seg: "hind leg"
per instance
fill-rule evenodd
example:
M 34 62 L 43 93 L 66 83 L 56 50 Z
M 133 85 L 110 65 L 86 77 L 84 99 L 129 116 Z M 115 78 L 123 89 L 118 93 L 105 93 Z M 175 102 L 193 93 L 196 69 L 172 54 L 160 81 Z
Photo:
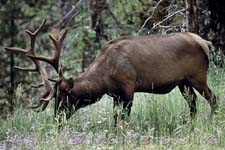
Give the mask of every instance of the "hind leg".
M 209 102 L 211 109 L 211 113 L 213 113 L 211 114 L 216 113 L 216 111 L 218 107 L 218 106 L 215 94 L 212 92 L 208 86 L 209 85 L 203 84 L 199 84 L 201 85 L 196 85 L 196 90 L 198 90 L 198 92 Z
M 206 75 L 200 75 L 195 78 L 190 79 L 190 81 L 193 87 L 207 100 L 210 105 L 211 109 L 211 114 L 216 113 L 217 107 L 218 109 L 218 106 L 215 94 L 214 94 L 208 86 L 206 80 Z
M 188 104 L 190 109 L 190 115 L 192 119 L 194 119 L 196 115 L 197 111 L 196 106 L 196 101 L 197 97 L 195 93 L 193 88 L 189 85 L 184 83 L 180 84 L 178 86 L 181 93 L 184 97 Z

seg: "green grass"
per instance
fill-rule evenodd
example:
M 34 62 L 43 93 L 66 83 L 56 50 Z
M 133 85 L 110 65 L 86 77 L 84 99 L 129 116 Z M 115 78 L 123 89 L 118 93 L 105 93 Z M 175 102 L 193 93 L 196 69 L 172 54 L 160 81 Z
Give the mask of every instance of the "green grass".
M 39 113 L 34 112 L 30 110 L 26 110 L 18 106 L 13 115 L 6 120 L 0 120 L 0 149 L 7 149 L 11 148 L 20 149 L 114 149 L 180 149 L 225 149 L 225 101 L 224 97 L 225 81 L 225 70 L 211 66 L 208 77 L 208 84 L 217 96 L 219 100 L 219 107 L 218 114 L 211 119 L 210 116 L 210 108 L 206 100 L 198 94 L 198 99 L 197 106 L 198 114 L 196 120 L 191 120 L 189 116 L 189 109 L 186 102 L 179 92 L 177 88 L 170 93 L 165 95 L 143 94 L 136 94 L 129 122 L 120 122 L 117 128 L 113 128 L 114 118 L 113 120 L 112 99 L 106 96 L 99 102 L 78 111 L 73 116 L 66 124 L 62 131 L 58 133 L 57 126 L 54 122 L 53 115 L 53 108 L 49 107 L 46 111 Z M 21 87 L 18 88 L 16 101 L 18 101 L 22 91 Z

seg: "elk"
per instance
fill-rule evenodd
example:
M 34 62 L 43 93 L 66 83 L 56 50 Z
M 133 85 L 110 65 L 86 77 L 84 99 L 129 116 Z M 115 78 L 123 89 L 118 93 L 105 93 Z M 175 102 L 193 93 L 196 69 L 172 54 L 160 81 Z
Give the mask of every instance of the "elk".
M 45 109 L 51 99 L 55 97 L 59 102 L 56 107 L 61 112 L 65 112 L 67 120 L 74 112 L 81 108 L 94 103 L 101 99 L 105 93 L 113 97 L 113 108 L 116 109 L 121 103 L 124 111 L 129 117 L 130 113 L 135 92 L 143 92 L 159 94 L 164 94 L 168 93 L 173 89 L 178 86 L 181 93 L 186 100 L 190 109 L 190 115 L 193 119 L 197 113 L 196 106 L 196 95 L 194 89 L 198 91 L 210 104 L 212 113 L 216 112 L 217 106 L 216 97 L 207 85 L 207 72 L 209 64 L 209 50 L 211 42 L 205 40 L 195 34 L 187 32 L 177 33 L 173 33 L 165 35 L 133 36 L 135 37 L 128 36 L 109 41 L 101 49 L 100 53 L 95 59 L 88 69 L 79 76 L 75 78 L 65 79 L 63 75 L 63 68 L 59 62 L 63 40 L 65 39 L 68 29 L 67 27 L 57 39 L 50 36 L 55 48 L 55 52 L 52 58 L 41 56 L 36 56 L 35 51 L 35 40 L 37 35 L 43 27 L 46 21 L 42 21 L 44 22 L 33 32 L 27 30 L 26 32 L 30 36 L 31 46 L 28 50 L 12 47 L 4 48 L 8 51 L 23 53 L 31 59 L 37 68 L 32 69 L 15 67 L 20 70 L 38 72 L 41 76 L 45 90 L 44 94 L 40 96 L 38 105 L 31 108 L 38 108 Z M 59 76 L 56 80 L 49 77 L 45 68 L 41 66 L 40 61 L 46 62 L 52 66 Z M 117 123 L 118 113 L 114 113 L 115 123 Z M 50 81 L 56 82 L 53 87 Z

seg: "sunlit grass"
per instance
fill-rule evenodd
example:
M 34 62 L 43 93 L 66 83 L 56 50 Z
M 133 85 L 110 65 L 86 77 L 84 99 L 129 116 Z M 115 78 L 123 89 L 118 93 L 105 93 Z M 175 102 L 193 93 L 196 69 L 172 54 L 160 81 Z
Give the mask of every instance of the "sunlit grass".
M 114 122 L 112 104 L 112 99 L 106 96 L 100 101 L 93 105 L 87 107 L 76 112 L 70 120 L 68 120 L 63 130 L 59 133 L 53 117 L 53 110 L 50 106 L 45 112 L 38 113 L 18 107 L 14 114 L 6 120 L 0 120 L 0 149 L 8 148 L 25 149 L 33 148 L 40 149 L 121 149 L 169 149 L 222 149 L 225 145 L 225 103 L 224 96 L 225 82 L 222 81 L 225 79 L 225 70 L 211 66 L 209 73 L 209 85 L 219 99 L 219 107 L 218 114 L 212 118 L 210 116 L 210 108 L 206 100 L 197 93 L 198 100 L 197 105 L 198 114 L 196 120 L 191 120 L 189 116 L 189 109 L 186 102 L 177 88 L 170 93 L 165 95 L 143 94 L 135 94 L 135 97 L 131 115 L 129 121 L 124 123 L 120 123 L 117 128 L 113 127 Z M 19 91 L 22 91 L 20 86 Z

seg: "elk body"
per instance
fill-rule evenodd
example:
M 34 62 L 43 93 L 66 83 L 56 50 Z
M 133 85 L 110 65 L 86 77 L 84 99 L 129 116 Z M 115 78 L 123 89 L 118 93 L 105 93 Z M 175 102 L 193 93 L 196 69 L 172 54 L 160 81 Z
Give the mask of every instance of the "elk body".
M 209 62 L 209 47 L 210 43 L 197 35 L 192 33 L 176 33 L 165 35 L 154 35 L 139 37 L 123 37 L 110 41 L 102 47 L 100 53 L 86 71 L 76 78 L 64 79 L 62 69 L 59 64 L 60 49 L 67 30 L 57 39 L 51 38 L 54 43 L 57 51 L 52 59 L 44 57 L 36 56 L 34 52 L 27 54 L 36 64 L 40 61 L 44 61 L 51 64 L 59 74 L 59 78 L 57 80 L 49 79 L 56 82 L 54 87 L 52 86 L 48 86 L 52 90 L 48 90 L 45 95 L 40 98 L 39 107 L 44 104 L 57 95 L 60 102 L 56 107 L 61 111 L 65 111 L 67 119 L 78 109 L 94 103 L 100 99 L 105 94 L 112 96 L 114 101 L 114 109 L 121 103 L 125 112 L 129 115 L 131 111 L 132 104 L 135 92 L 143 92 L 159 94 L 164 94 L 168 93 L 177 86 L 178 86 L 181 93 L 187 101 L 190 108 L 190 114 L 193 118 L 196 114 L 196 95 L 194 89 L 196 89 L 210 104 L 212 112 L 215 112 L 217 105 L 215 96 L 207 85 L 207 73 Z M 49 85 L 48 77 L 44 76 L 43 80 L 45 84 Z M 14 51 L 18 51 L 18 48 L 6 48 L 7 50 Z M 117 114 L 114 115 L 115 119 L 117 119 Z M 58 94 L 55 93 L 58 89 Z

